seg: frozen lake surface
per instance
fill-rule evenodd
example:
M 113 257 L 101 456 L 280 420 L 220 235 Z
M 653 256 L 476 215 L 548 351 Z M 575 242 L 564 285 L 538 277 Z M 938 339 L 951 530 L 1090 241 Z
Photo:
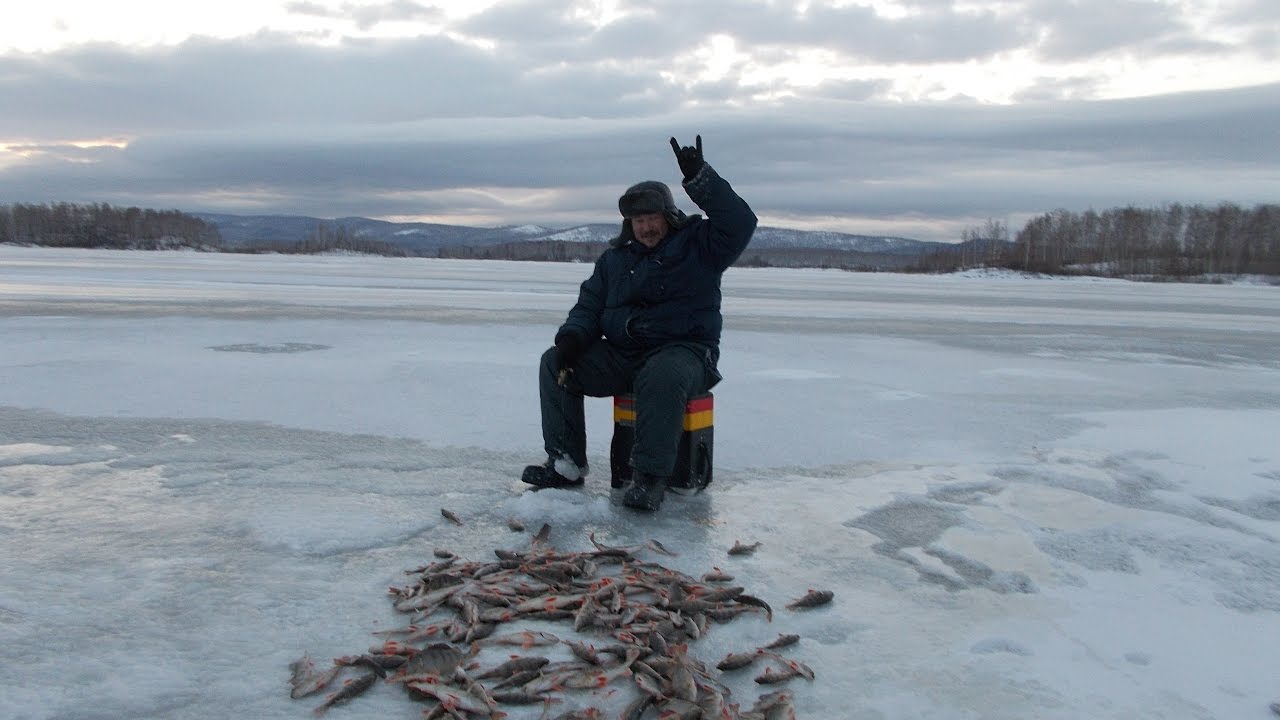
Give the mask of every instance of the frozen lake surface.
M 719 566 L 776 609 L 772 623 L 753 615 L 716 627 L 690 650 L 708 664 L 790 632 L 802 635 L 794 653 L 817 677 L 789 682 L 801 718 L 1265 718 L 1280 689 L 1280 288 L 1254 285 L 1187 285 L 989 275 L 933 276 L 735 268 L 725 275 L 724 383 L 716 388 L 715 482 L 704 496 L 671 499 L 656 517 L 639 517 L 608 502 L 609 401 L 588 401 L 593 474 L 585 490 L 530 493 L 516 479 L 523 464 L 540 460 L 535 367 L 591 266 L 483 261 L 82 251 L 0 246 L 0 686 L 5 718 L 305 718 L 323 696 L 290 700 L 287 664 L 305 652 L 318 659 L 361 652 L 407 618 L 392 610 L 386 591 L 443 547 L 471 560 L 530 545 L 506 520 L 551 524 L 556 548 L 586 551 L 589 533 L 615 546 L 657 540 L 680 555 L 648 557 L 695 576 Z M 417 717 L 422 705 L 380 686 L 331 717 Z M 833 590 L 833 604 L 803 613 L 780 609 L 811 587 Z M 744 708 L 762 691 L 747 676 L 724 675 Z M 735 541 L 762 543 L 753 556 L 726 556 Z M 542 709 L 507 708 L 513 718 L 538 718 Z M 622 698 L 603 695 L 591 701 L 614 712 Z M 464 518 L 459 527 L 440 516 L 444 507 Z

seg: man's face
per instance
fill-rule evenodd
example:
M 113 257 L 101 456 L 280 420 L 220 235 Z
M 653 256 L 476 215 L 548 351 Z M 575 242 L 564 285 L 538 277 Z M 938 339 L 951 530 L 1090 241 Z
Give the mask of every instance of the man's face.
M 654 248 L 668 233 L 671 227 L 663 213 L 650 213 L 636 216 L 631 218 L 633 232 L 637 240 L 648 248 Z

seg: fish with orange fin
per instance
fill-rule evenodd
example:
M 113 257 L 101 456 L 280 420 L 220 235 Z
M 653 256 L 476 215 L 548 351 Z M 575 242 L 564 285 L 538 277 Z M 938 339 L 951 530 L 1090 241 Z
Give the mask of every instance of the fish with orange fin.
M 805 595 L 787 604 L 785 607 L 793 610 L 805 608 L 811 608 L 825 605 L 831 602 L 834 596 L 833 592 L 829 590 L 818 590 L 810 589 Z
M 563 684 L 564 687 L 574 689 L 598 689 L 606 687 L 616 678 L 633 674 L 630 667 L 640 656 L 641 651 L 637 649 L 632 649 L 627 652 L 626 658 L 620 663 L 608 669 L 590 670 L 569 676 Z
M 801 672 L 793 668 L 788 667 L 777 672 L 772 668 L 766 668 L 765 672 L 754 678 L 754 681 L 758 684 L 775 684 L 788 681 L 793 678 L 802 676 Z
M 780 634 L 778 638 L 767 644 L 761 647 L 761 649 L 770 650 L 774 650 L 793 645 L 799 641 L 800 636 L 795 634 Z
M 290 681 L 292 687 L 291 697 L 295 699 L 307 696 L 324 688 L 334 679 L 341 670 L 341 666 L 336 665 L 323 672 L 318 672 L 315 665 L 309 655 L 305 654 L 300 658 L 289 665 L 292 674 Z
M 731 582 L 734 580 L 734 576 L 724 572 L 718 567 L 713 567 L 712 571 L 704 574 L 701 578 L 703 582 Z
M 810 681 L 815 680 L 815 673 L 811 668 L 802 662 L 786 657 L 773 651 L 761 650 L 759 652 L 770 657 L 783 664 L 785 668 Z
M 751 652 L 730 653 L 716 665 L 716 668 L 722 671 L 730 671 L 746 667 L 754 663 L 762 654 L 758 651 Z
M 317 715 L 322 715 L 330 708 L 340 704 L 345 703 L 362 694 L 374 685 L 379 676 L 370 671 L 357 678 L 346 681 L 338 691 L 328 696 L 324 702 L 313 711 Z
M 535 646 L 545 646 L 556 645 L 562 642 L 560 638 L 550 633 L 538 631 L 521 631 L 517 632 L 493 636 L 481 641 L 481 645 L 504 645 L 517 646 L 526 650 Z

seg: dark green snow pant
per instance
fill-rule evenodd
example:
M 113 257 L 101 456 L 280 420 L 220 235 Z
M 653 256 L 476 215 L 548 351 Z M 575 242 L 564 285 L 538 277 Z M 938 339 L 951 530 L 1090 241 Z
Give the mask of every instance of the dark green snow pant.
M 592 344 L 577 362 L 563 387 L 558 384 L 554 347 L 543 353 L 539 374 L 542 426 L 545 448 L 550 458 L 567 456 L 580 467 L 587 468 L 584 396 L 603 397 L 634 393 L 635 435 L 631 460 L 632 470 L 669 478 L 675 467 L 685 408 L 689 398 L 705 393 L 721 379 L 716 367 L 717 352 L 713 347 L 691 342 L 671 343 L 643 354 L 629 355 L 602 340 Z

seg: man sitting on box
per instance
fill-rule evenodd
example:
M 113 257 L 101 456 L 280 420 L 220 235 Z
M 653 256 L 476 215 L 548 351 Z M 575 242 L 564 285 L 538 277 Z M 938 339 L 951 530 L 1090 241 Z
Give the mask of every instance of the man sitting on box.
M 580 486 L 587 472 L 584 396 L 603 397 L 631 393 L 635 396 L 635 440 L 631 457 L 632 484 L 624 490 L 623 504 L 640 511 L 658 510 L 676 463 L 686 404 L 690 398 L 706 392 L 722 379 L 717 367 L 722 326 L 720 281 L 723 274 L 746 249 L 758 220 L 746 202 L 704 160 L 700 134 L 693 145 L 681 147 L 674 137 L 670 139 L 688 195 L 707 215 L 687 215 L 677 208 L 667 184 L 646 180 L 627 189 L 617 203 L 623 219 L 621 232 L 597 260 L 592 275 L 582 283 L 578 299 L 555 336 L 555 344 L 542 355 L 539 375 L 543 439 L 548 458 L 544 464 L 526 466 L 521 480 L 541 488 Z

